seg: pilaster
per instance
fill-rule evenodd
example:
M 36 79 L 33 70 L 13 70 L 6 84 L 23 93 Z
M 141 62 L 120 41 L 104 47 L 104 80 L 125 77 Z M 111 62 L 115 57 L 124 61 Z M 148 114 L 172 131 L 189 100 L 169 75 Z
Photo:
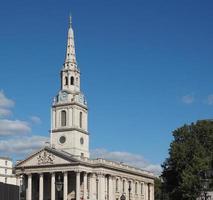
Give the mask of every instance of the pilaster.
M 99 185 L 98 190 L 98 195 L 99 199 L 97 200 L 105 200 L 105 175 L 101 173 L 99 173 L 98 176 L 98 185 L 99 183 L 98 187 Z
M 113 177 L 111 176 L 110 175 L 108 180 L 109 190 L 109 195 L 108 193 L 109 197 L 108 199 L 110 200 L 114 200 L 113 187 L 114 186 L 113 181 Z

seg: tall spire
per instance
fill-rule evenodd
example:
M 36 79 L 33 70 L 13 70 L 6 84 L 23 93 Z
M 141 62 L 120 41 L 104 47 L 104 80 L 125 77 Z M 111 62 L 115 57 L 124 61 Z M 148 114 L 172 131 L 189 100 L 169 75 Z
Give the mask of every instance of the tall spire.
M 74 33 L 72 27 L 72 18 L 70 14 L 69 19 L 68 35 L 67 42 L 67 46 L 66 51 L 65 62 L 66 66 L 71 66 L 68 64 L 76 64 L 75 46 L 74 41 Z
M 69 28 L 73 27 L 72 26 L 72 17 L 70 13 L 69 18 Z

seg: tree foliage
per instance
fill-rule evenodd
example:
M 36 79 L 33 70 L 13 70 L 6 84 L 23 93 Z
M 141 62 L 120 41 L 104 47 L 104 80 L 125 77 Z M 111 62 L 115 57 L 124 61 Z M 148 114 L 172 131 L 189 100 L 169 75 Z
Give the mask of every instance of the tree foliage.
M 169 200 L 168 196 L 167 195 L 164 191 L 163 189 L 163 185 L 161 179 L 159 178 L 155 178 L 154 182 L 155 186 L 155 191 L 154 189 L 155 194 L 154 197 L 155 195 L 155 200 Z
M 169 158 L 167 158 L 162 166 L 163 168 L 162 176 L 163 182 L 163 187 L 166 192 L 171 200 L 193 200 L 197 199 L 200 195 L 202 188 L 201 181 L 199 175 L 200 172 L 209 168 L 212 162 L 213 154 L 213 121 L 211 120 L 196 121 L 198 122 L 196 124 L 192 123 L 191 125 L 185 125 L 177 130 L 173 131 L 173 135 L 174 139 L 170 146 L 169 153 Z

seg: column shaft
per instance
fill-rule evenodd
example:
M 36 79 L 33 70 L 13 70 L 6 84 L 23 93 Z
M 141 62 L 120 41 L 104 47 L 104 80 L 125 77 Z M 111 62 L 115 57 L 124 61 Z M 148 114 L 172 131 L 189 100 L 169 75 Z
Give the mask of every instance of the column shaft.
M 76 172 L 76 200 L 80 200 L 80 172 Z
M 84 199 L 86 200 L 87 198 L 87 173 L 84 173 L 84 181 L 83 179 L 84 187 Z
M 64 197 L 64 200 L 67 200 L 68 188 L 68 173 L 66 172 L 64 172 L 64 188 L 63 186 L 64 190 L 63 188 L 64 195 L 63 193 Z
M 27 195 L 27 200 L 32 200 L 32 176 L 30 173 L 28 176 L 28 182 Z
M 51 200 L 55 200 L 55 173 L 52 173 L 51 178 Z
M 89 199 L 91 200 L 95 200 L 96 198 L 96 175 L 95 174 L 91 174 L 90 177 L 90 191 L 89 196 L 90 194 Z
M 44 186 L 43 181 L 43 174 L 40 174 L 39 177 L 39 200 L 43 200 L 43 190 Z

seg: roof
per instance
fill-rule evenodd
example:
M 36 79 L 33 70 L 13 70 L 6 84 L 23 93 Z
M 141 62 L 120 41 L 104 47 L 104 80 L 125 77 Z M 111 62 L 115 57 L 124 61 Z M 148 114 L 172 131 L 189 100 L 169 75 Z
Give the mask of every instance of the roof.
M 64 164 L 62 165 L 68 165 L 77 166 L 81 165 L 86 167 L 90 167 L 94 169 L 103 168 L 115 171 L 118 171 L 131 174 L 147 177 L 151 178 L 155 178 L 154 174 L 150 172 L 137 168 L 122 163 L 106 160 L 101 158 L 95 159 L 83 158 L 74 156 L 69 153 L 62 150 L 60 150 L 50 147 L 46 146 L 44 147 L 38 151 L 32 154 L 24 160 L 16 164 L 16 169 L 23 169 L 23 165 L 24 166 L 26 166 L 24 168 L 34 168 L 37 166 L 30 164 L 29 166 L 29 161 L 34 158 L 40 156 L 38 155 L 42 153 L 42 151 L 46 151 L 54 155 L 55 156 L 60 158 L 64 160 Z M 51 163 L 50 165 L 47 165 L 47 167 L 61 165 L 61 162 L 60 164 L 54 163 L 56 164 Z M 43 167 L 40 165 L 36 167 Z M 39 158 L 36 158 L 36 162 L 38 162 L 37 159 Z

